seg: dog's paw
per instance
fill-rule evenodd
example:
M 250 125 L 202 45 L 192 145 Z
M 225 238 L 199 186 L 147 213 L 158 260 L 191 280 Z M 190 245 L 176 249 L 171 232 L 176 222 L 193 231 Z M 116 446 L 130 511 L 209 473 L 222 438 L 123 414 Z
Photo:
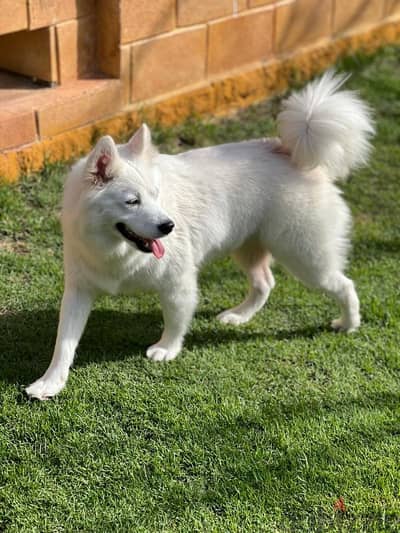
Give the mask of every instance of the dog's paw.
M 66 379 L 59 377 L 51 376 L 53 377 L 47 377 L 43 376 L 37 380 L 29 386 L 24 389 L 29 398 L 32 398 L 40 400 L 46 400 L 51 398 L 58 394 L 64 387 L 66 383 Z
M 246 316 L 236 313 L 231 310 L 227 310 L 217 315 L 217 319 L 221 322 L 225 324 L 239 325 L 248 322 L 249 318 Z
M 354 323 L 349 323 L 345 321 L 341 317 L 337 319 L 336 319 L 331 322 L 331 327 L 337 332 L 350 333 L 355 332 L 358 328 L 360 324 L 360 320 L 359 319 L 354 321 Z
M 146 352 L 146 355 L 150 360 L 159 362 L 162 361 L 170 361 L 176 358 L 176 357 L 180 351 L 181 347 L 179 346 L 177 347 L 167 348 L 157 343 L 149 347 Z

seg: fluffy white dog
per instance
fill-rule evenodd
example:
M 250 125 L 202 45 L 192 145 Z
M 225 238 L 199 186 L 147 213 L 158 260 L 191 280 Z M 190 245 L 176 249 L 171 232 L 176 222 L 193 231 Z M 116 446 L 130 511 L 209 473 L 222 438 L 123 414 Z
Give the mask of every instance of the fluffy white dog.
M 272 256 L 289 271 L 308 286 L 322 289 L 334 297 L 341 309 L 341 317 L 333 322 L 334 329 L 351 332 L 360 325 L 359 302 L 353 283 L 344 274 L 351 222 L 350 214 L 334 181 L 347 176 L 350 170 L 366 162 L 370 147 L 369 139 L 374 132 L 369 110 L 354 92 L 338 90 L 346 78 L 330 72 L 287 99 L 278 118 L 279 139 L 264 139 L 193 150 L 174 156 L 160 154 L 152 144 L 149 128 L 144 124 L 127 144 L 117 146 L 109 135 L 101 138 L 89 156 L 75 164 L 65 184 L 62 218 L 64 240 L 65 290 L 62 302 L 56 345 L 51 363 L 45 374 L 26 389 L 28 396 L 44 399 L 54 396 L 65 386 L 76 349 L 95 298 L 100 294 L 133 294 L 141 290 L 156 291 L 160 297 L 164 320 L 164 329 L 160 340 L 147 349 L 147 357 L 155 361 L 170 361 L 178 355 L 196 306 L 198 270 L 205 262 L 218 256 L 231 254 L 246 274 L 250 285 L 248 296 L 241 304 L 221 313 L 218 317 L 224 323 L 239 324 L 249 321 L 265 303 L 275 282 L 269 265 Z

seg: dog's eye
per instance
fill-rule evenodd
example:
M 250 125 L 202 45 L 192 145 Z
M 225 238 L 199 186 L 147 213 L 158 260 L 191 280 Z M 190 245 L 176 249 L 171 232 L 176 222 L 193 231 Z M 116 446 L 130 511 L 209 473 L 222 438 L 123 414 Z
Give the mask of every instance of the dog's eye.
M 140 202 L 139 198 L 133 198 L 131 199 L 130 199 L 125 202 L 126 204 L 132 206 L 141 204 L 140 203 Z

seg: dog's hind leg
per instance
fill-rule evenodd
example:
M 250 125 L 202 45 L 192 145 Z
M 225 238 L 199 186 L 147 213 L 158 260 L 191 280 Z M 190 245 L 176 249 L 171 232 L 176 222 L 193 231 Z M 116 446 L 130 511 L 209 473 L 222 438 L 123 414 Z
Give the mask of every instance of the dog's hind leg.
M 332 268 L 335 262 L 332 255 L 330 258 L 328 252 L 328 256 L 323 260 L 316 261 L 310 260 L 312 254 L 307 255 L 303 254 L 296 257 L 292 256 L 289 262 L 282 261 L 283 265 L 309 287 L 319 289 L 323 291 L 335 299 L 341 310 L 341 316 L 337 319 L 332 321 L 332 327 L 336 330 L 350 333 L 358 329 L 360 323 L 359 300 L 352 280 L 346 277 L 342 272 L 340 268 Z
M 349 333 L 357 330 L 360 324 L 359 300 L 352 280 L 348 278 L 340 271 L 333 271 L 319 278 L 317 282 L 311 282 L 307 281 L 307 285 L 310 285 L 322 290 L 334 298 L 339 305 L 341 310 L 341 314 L 339 318 L 332 321 L 331 325 L 335 330 Z
M 335 330 L 349 333 L 355 331 L 360 325 L 359 300 L 354 285 L 353 281 L 340 272 L 334 272 L 325 280 L 321 288 L 334 297 L 341 309 L 341 316 L 337 319 L 333 320 L 331 325 Z
M 248 321 L 253 317 L 255 313 L 261 309 L 266 302 L 275 283 L 273 275 L 269 267 L 271 259 L 271 255 L 263 248 L 258 244 L 251 242 L 244 245 L 233 254 L 233 257 L 247 276 L 249 281 L 250 286 L 248 294 L 244 301 L 237 306 L 221 313 L 216 317 L 222 322 L 237 325 Z

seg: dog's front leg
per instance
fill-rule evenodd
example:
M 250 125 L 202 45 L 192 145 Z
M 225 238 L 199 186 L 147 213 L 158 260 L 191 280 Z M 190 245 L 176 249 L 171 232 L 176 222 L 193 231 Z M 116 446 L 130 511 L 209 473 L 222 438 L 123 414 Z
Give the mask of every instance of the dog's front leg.
M 148 348 L 146 354 L 148 358 L 154 361 L 168 361 L 173 359 L 180 353 L 182 346 L 184 337 L 187 331 L 195 310 L 197 302 L 197 285 L 196 280 L 191 279 L 189 280 L 182 280 L 180 287 L 176 287 L 160 294 L 161 303 L 164 321 L 164 329 L 161 338 L 158 343 L 153 345 Z
M 26 388 L 26 392 L 28 396 L 42 400 L 47 399 L 56 395 L 62 390 L 66 383 L 75 352 L 77 346 L 87 321 L 94 299 L 93 295 L 85 290 L 81 290 L 76 287 L 70 287 L 65 289 L 62 301 L 56 343 L 53 356 L 50 365 L 43 376 Z

